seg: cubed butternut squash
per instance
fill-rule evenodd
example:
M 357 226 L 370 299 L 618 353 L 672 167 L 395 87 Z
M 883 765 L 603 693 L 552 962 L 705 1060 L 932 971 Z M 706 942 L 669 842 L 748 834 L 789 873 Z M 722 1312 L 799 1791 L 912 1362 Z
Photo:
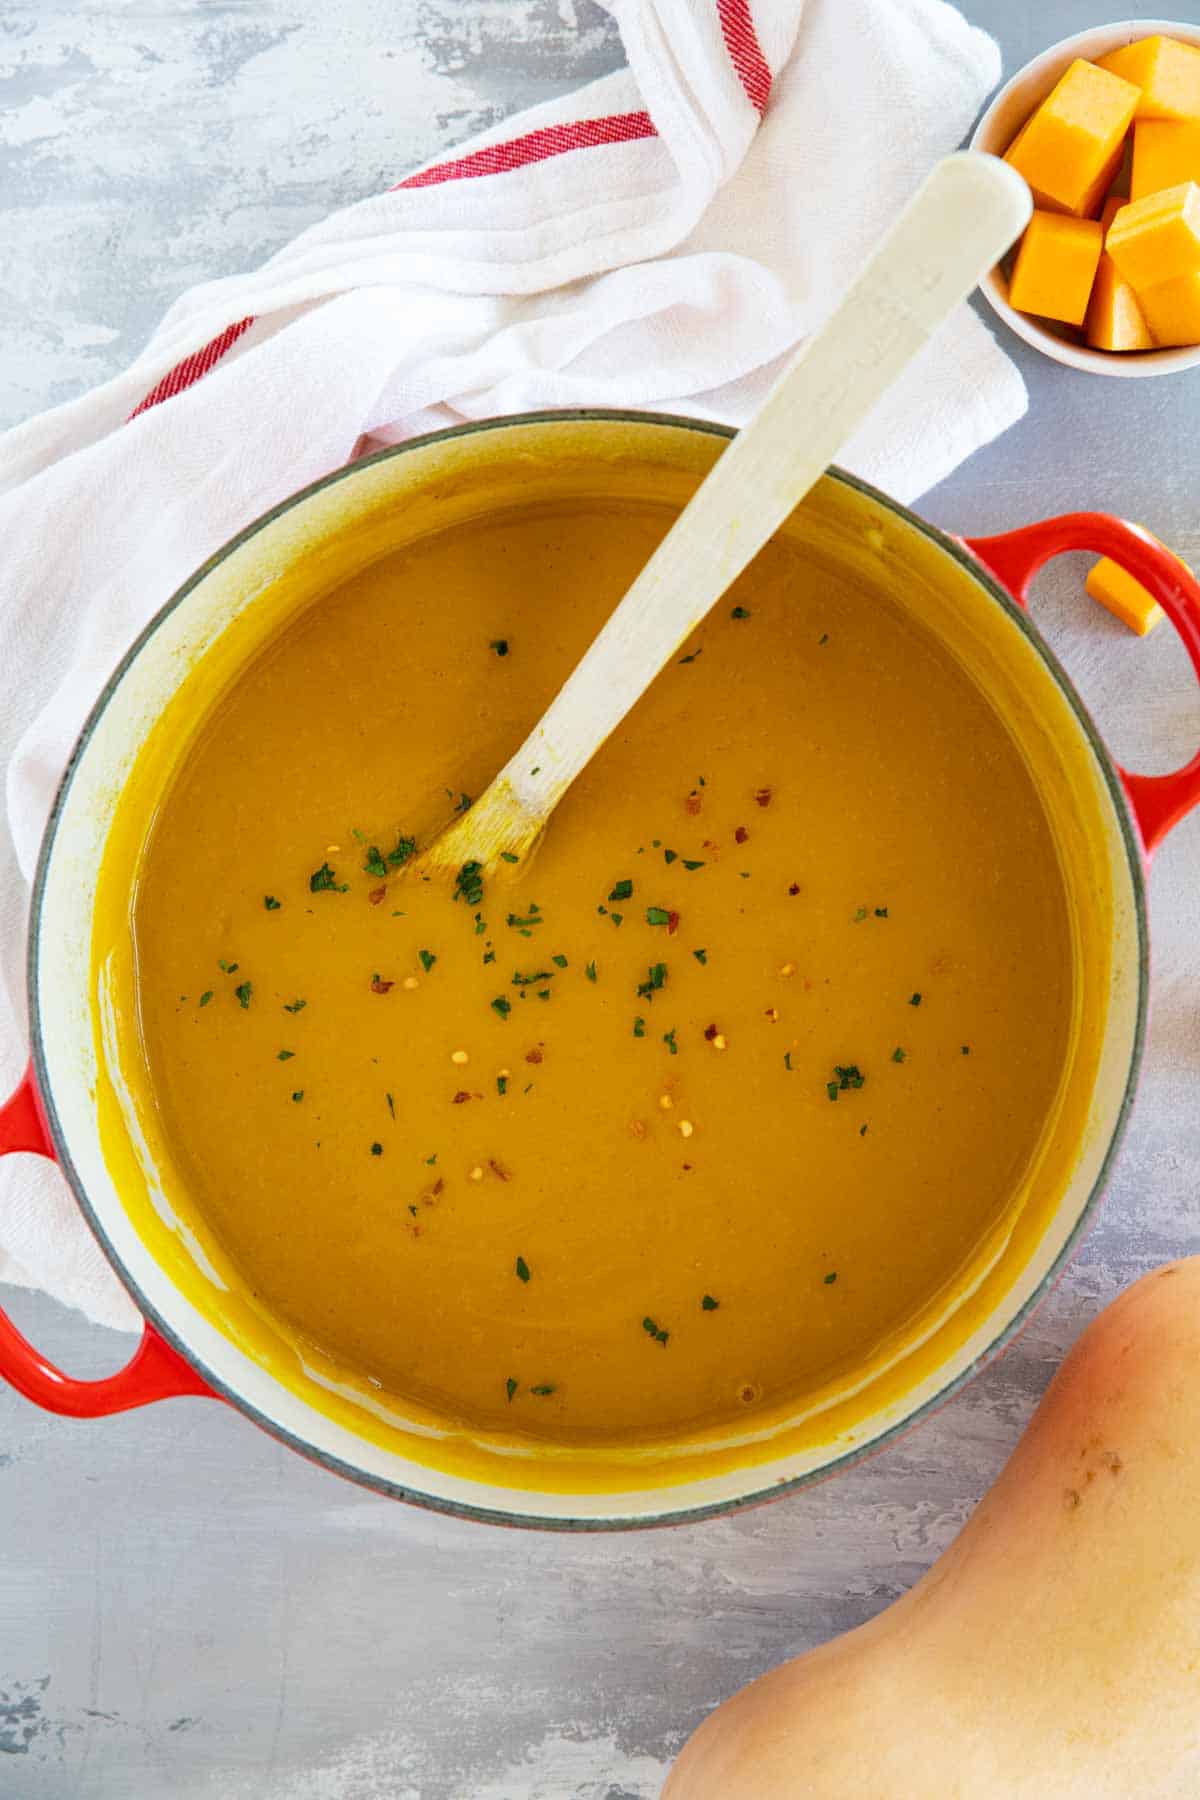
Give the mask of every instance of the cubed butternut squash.
M 1009 284 L 1009 302 L 1015 309 L 1076 325 L 1083 324 L 1103 245 L 1103 228 L 1098 220 L 1081 219 L 1043 211 L 1035 211 L 1017 249 Z
M 1140 92 L 1132 83 L 1083 59 L 1076 59 L 1041 105 L 1032 114 L 1006 152 L 1006 159 L 1030 184 L 1037 209 L 1086 217 L 1097 213 L 1121 160 L 1125 134 L 1137 108 Z
M 1154 349 L 1155 342 L 1140 306 L 1135 290 L 1121 275 L 1106 249 L 1101 255 L 1089 302 L 1085 323 L 1088 344 L 1093 348 L 1124 353 Z M 1116 213 L 1125 203 L 1121 197 L 1112 196 L 1106 201 L 1100 223 L 1106 233 Z
M 1188 182 L 1200 183 L 1200 122 L 1139 119 L 1134 123 L 1130 189 L 1130 200 L 1138 200 L 1150 194 Z
M 1086 591 L 1094 599 L 1139 636 L 1147 636 L 1165 617 L 1163 609 L 1143 585 L 1111 558 L 1102 558 L 1092 566 L 1085 580 Z
M 1121 274 L 1142 295 L 1150 288 L 1200 270 L 1200 186 L 1191 182 L 1148 195 L 1119 209 L 1106 235 L 1105 246 Z
M 1200 48 L 1163 35 L 1155 35 L 1140 40 L 1097 59 L 1099 67 L 1134 84 L 1140 91 L 1136 115 L 1140 119 L 1192 120 L 1200 122 Z
M 1200 344 L 1200 269 L 1168 281 L 1138 290 L 1138 300 L 1147 323 L 1158 346 L 1169 347 Z

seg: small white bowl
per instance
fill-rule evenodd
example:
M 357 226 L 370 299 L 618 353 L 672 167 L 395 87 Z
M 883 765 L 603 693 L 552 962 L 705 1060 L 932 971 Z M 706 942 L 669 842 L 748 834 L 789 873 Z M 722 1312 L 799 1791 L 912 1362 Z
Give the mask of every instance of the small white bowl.
M 1091 60 L 1145 37 L 1163 34 L 1200 47 L 1200 25 L 1171 20 L 1135 19 L 1100 26 L 1061 40 L 1027 64 L 1000 88 L 980 119 L 971 141 L 971 148 L 1002 156 L 1024 121 L 1050 91 L 1072 61 L 1080 57 Z M 999 265 L 980 282 L 981 290 L 992 308 L 1019 337 L 1060 363 L 1092 373 L 1127 378 L 1159 376 L 1200 365 L 1200 345 L 1137 352 L 1110 352 L 1092 349 L 1071 335 L 1071 328 L 1016 311 L 1009 303 L 1007 278 Z

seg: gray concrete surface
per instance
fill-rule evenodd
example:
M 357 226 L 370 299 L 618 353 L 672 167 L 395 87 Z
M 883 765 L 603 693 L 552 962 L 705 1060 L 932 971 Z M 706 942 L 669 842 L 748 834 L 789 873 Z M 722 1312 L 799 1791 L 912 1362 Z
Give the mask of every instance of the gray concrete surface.
M 1142 1098 L 1100 1221 L 1064 1283 L 1014 1349 L 933 1420 L 854 1475 L 748 1516 L 660 1534 L 589 1540 L 525 1536 L 438 1520 L 366 1495 L 312 1469 L 221 1407 L 188 1400 L 97 1425 L 51 1419 L 0 1391 L 0 1797 L 17 1800 L 651 1800 L 683 1735 L 711 1706 L 758 1671 L 874 1614 L 932 1562 L 995 1475 L 1068 1342 L 1136 1274 L 1200 1241 L 1200 816 L 1165 847 L 1154 873 L 1155 1003 Z M 615 65 L 621 52 L 610 22 L 583 0 L 108 0 L 9 0 L 0 10 L 0 195 L 6 251 L 0 283 L 0 418 L 13 419 L 98 381 L 125 361 L 180 286 L 255 260 L 330 207 L 373 188 L 480 125 Z M 925 501 L 928 516 L 956 530 L 982 533 L 1076 506 L 1109 507 L 1140 519 L 1200 562 L 1199 374 L 1144 384 L 1108 383 L 1063 371 L 1010 342 L 1032 389 L 1030 417 Z M 1059 562 L 1040 584 L 1036 612 L 1122 756 L 1147 769 L 1182 761 L 1200 742 L 1200 698 L 1168 633 L 1141 645 L 1104 620 L 1082 595 L 1080 558 Z M 1009 67 L 1101 13 L 1094 0 L 967 0 L 967 14 L 1000 35 Z M 42 1299 L 13 1295 L 12 1316 L 51 1354 L 82 1375 L 116 1366 L 124 1343 Z

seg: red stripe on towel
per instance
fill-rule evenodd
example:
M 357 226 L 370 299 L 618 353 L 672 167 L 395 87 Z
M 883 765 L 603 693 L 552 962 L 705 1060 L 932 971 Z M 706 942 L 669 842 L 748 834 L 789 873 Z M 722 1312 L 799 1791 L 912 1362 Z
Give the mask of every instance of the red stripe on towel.
M 656 136 L 656 130 L 647 112 L 639 111 L 540 128 L 515 139 L 481 148 L 462 157 L 432 166 L 400 181 L 392 191 L 418 188 L 453 180 L 473 178 L 511 171 L 541 160 L 580 148 L 623 142 Z
M 749 99 L 760 115 L 764 112 L 770 94 L 773 78 L 758 40 L 748 0 L 716 0 L 717 13 L 728 54 Z
M 173 367 L 163 379 L 148 393 L 129 417 L 133 419 L 146 410 L 170 398 L 190 386 L 208 372 L 244 334 L 255 322 L 254 317 L 246 317 L 227 327 L 205 345 Z

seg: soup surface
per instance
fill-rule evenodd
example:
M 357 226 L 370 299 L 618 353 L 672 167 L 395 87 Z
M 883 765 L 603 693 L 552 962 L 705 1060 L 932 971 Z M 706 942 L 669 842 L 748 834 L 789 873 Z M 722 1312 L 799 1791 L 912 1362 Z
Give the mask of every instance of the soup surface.
M 778 539 L 757 561 L 568 794 L 533 859 L 464 896 L 412 876 L 408 855 L 508 759 L 671 520 L 663 508 L 560 503 L 431 536 L 377 564 L 307 609 L 247 667 L 186 749 L 148 840 L 132 911 L 147 1092 L 188 1188 L 187 1209 L 266 1311 L 353 1377 L 478 1428 L 594 1443 L 661 1439 L 762 1416 L 858 1371 L 966 1278 L 1002 1222 L 1054 1105 L 1068 1044 L 1074 979 L 1066 898 L 1048 826 L 1021 755 L 979 690 L 907 616 Z

